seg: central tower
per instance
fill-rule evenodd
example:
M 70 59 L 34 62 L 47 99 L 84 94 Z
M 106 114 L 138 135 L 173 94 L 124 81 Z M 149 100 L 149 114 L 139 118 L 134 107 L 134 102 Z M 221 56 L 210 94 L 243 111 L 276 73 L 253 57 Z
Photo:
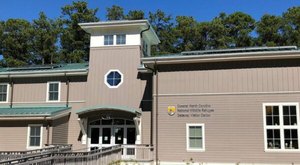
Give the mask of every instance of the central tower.
M 87 81 L 86 109 L 78 113 L 79 117 L 85 121 L 85 128 L 87 131 L 87 143 L 89 148 L 92 149 L 118 144 L 131 144 L 149 143 L 150 125 L 150 112 L 152 108 L 151 104 L 144 104 L 144 102 L 152 99 L 145 99 L 145 92 L 147 87 L 149 94 L 149 80 L 151 80 L 151 75 L 140 74 L 138 69 L 142 66 L 141 61 L 141 57 L 150 56 L 151 52 L 151 46 L 159 43 L 160 41 L 147 20 L 136 20 L 132 21 L 114 21 L 106 22 L 84 23 L 79 25 L 91 35 L 90 40 L 90 52 L 89 71 Z

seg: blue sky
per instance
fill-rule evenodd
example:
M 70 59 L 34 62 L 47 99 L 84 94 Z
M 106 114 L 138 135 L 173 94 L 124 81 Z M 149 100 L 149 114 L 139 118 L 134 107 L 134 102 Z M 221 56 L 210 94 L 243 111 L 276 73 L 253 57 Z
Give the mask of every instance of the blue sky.
M 209 21 L 221 12 L 224 12 L 228 14 L 232 13 L 236 11 L 241 11 L 251 15 L 251 16 L 257 20 L 263 15 L 267 13 L 269 14 L 280 15 L 290 7 L 295 6 L 300 6 L 300 0 L 87 0 L 90 8 L 99 8 L 98 16 L 101 20 L 105 20 L 105 11 L 107 7 L 110 7 L 115 4 L 123 7 L 125 11 L 137 9 L 142 10 L 146 13 L 160 9 L 173 16 L 181 15 L 192 16 L 199 21 Z M 1 0 L 0 11 L 0 20 L 6 20 L 9 18 L 22 18 L 30 21 L 33 19 L 37 18 L 40 11 L 44 11 L 50 18 L 57 18 L 60 14 L 62 6 L 72 3 L 72 0 Z

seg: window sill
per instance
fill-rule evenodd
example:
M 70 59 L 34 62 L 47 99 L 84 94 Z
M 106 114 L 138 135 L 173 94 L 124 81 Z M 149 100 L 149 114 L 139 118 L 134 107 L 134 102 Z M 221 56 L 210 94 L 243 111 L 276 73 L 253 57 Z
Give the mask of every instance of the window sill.
M 187 152 L 205 152 L 205 149 L 187 149 Z
M 4 102 L 0 101 L 0 104 L 10 103 L 8 101 Z
M 25 149 L 30 150 L 42 149 L 42 146 L 38 146 L 36 147 L 28 147 Z
M 54 101 L 50 100 L 52 101 L 46 100 L 46 102 L 50 102 L 51 104 L 51 102 L 56 103 L 60 102 L 60 100 L 52 100 Z
M 271 153 L 281 153 L 279 152 L 286 153 L 300 153 L 300 149 L 289 149 L 291 150 L 287 149 L 268 149 L 264 150 L 264 152 Z

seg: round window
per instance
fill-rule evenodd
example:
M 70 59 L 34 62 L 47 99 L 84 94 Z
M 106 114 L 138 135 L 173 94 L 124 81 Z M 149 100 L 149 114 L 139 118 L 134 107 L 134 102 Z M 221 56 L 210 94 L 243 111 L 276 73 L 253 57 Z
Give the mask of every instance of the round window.
M 122 84 L 123 80 L 123 74 L 118 70 L 110 70 L 110 72 L 109 70 L 105 76 L 105 84 L 110 88 L 116 88 L 120 86 Z

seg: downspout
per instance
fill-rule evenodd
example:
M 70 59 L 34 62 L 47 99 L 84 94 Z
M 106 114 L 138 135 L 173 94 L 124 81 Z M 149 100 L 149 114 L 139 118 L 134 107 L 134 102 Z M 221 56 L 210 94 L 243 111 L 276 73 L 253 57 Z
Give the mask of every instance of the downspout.
M 140 47 L 140 53 L 141 51 L 140 56 L 140 60 L 143 56 L 143 45 L 142 47 L 143 39 L 143 33 L 149 30 L 150 30 L 150 25 L 148 25 L 148 27 L 140 32 L 140 37 L 141 41 L 140 44 L 141 42 Z
M 158 73 L 156 59 L 155 62 L 154 69 L 148 68 L 153 72 L 153 76 L 155 73 L 156 77 L 156 99 L 155 103 L 156 111 L 156 120 L 155 118 L 156 124 L 156 136 L 155 151 L 156 159 L 155 161 L 157 165 L 158 163 L 158 131 Z M 143 33 L 146 31 L 150 30 L 150 25 L 148 25 L 148 28 L 141 31 L 140 34 L 141 41 L 140 50 L 141 53 L 140 58 L 144 57 L 143 56 L 143 50 L 142 46 L 143 38 Z M 153 114 L 151 116 L 151 132 L 152 134 L 153 132 Z M 152 147 L 153 144 L 153 133 L 152 135 L 150 141 Z M 146 65 L 145 68 L 147 68 Z M 142 60 L 141 63 L 142 65 Z M 154 81 L 153 84 L 154 86 Z M 152 110 L 151 113 L 153 112 Z
M 13 106 L 13 99 L 14 87 L 14 83 L 12 78 L 10 78 L 11 94 L 10 97 L 10 108 L 14 107 Z
M 67 89 L 67 94 L 66 103 L 66 107 L 69 107 L 69 85 L 70 81 L 65 72 L 66 81 Z
M 146 69 L 148 69 L 152 71 L 152 108 L 151 112 L 150 127 L 150 145 L 153 146 L 153 122 L 154 124 L 153 119 L 154 118 L 153 116 L 154 112 L 153 114 L 153 108 L 155 107 L 154 103 L 153 92 L 154 94 L 153 88 L 154 90 L 154 83 L 153 78 L 155 74 L 155 69 L 153 69 L 149 67 L 146 65 L 144 65 Z
M 155 119 L 155 125 L 156 123 L 155 130 L 155 142 L 156 140 L 155 147 L 155 159 L 156 165 L 158 164 L 158 74 L 157 63 L 155 59 L 154 68 L 154 69 L 151 68 L 145 65 L 145 68 L 151 70 L 153 74 L 152 76 L 156 75 L 155 86 L 155 105 L 154 102 L 154 96 L 152 97 L 153 103 L 153 105 L 151 113 L 151 121 L 150 127 L 151 125 L 150 132 L 151 132 L 150 141 L 151 146 L 153 146 L 153 133 L 154 135 L 153 126 L 154 121 L 153 123 L 154 117 Z M 154 116 L 153 109 L 155 106 L 155 112 L 156 116 L 155 118 Z M 154 80 L 152 84 L 152 89 L 154 89 Z M 154 93 L 154 90 L 153 91 Z
M 141 41 L 140 44 L 141 42 L 140 47 L 140 64 L 142 64 L 142 62 L 141 58 L 142 58 L 144 54 L 143 47 L 142 45 L 144 41 L 143 40 L 143 33 L 149 30 L 150 30 L 150 25 L 148 25 L 148 27 L 140 32 L 140 37 Z M 150 131 L 151 135 L 150 138 L 150 145 L 153 146 L 153 109 L 154 105 L 152 108 L 151 115 Z M 154 76 L 155 72 L 155 70 L 149 67 L 145 66 L 145 68 L 151 70 L 153 74 L 151 75 Z M 152 83 L 152 88 L 153 90 L 154 83 Z M 152 100 L 153 102 L 153 98 L 152 96 Z
M 50 132 L 49 128 L 49 124 L 47 120 L 47 116 L 44 116 L 44 119 L 42 127 L 43 130 L 44 126 L 46 126 L 46 132 L 47 130 L 46 139 L 46 144 L 44 145 L 48 146 L 49 144 L 50 133 L 49 130 Z
M 158 72 L 157 63 L 155 59 L 155 65 L 154 65 L 156 77 L 156 96 L 155 100 L 156 99 L 155 103 L 156 107 L 156 120 L 155 118 L 156 126 L 155 130 L 156 132 L 156 141 L 155 146 L 156 144 L 155 150 L 156 148 L 155 152 L 156 150 L 156 164 L 160 164 L 157 162 L 159 161 L 158 156 Z
M 48 120 L 47 124 L 47 128 L 46 126 L 47 132 L 47 146 L 51 145 L 49 143 L 50 139 L 49 141 L 50 137 L 50 123 Z

